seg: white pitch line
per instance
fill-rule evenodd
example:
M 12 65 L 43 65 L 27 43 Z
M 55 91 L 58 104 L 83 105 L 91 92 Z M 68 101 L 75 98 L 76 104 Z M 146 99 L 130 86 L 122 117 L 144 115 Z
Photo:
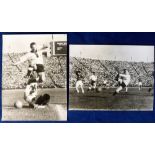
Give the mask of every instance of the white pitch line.
M 67 109 L 66 109 L 61 105 L 56 105 L 55 108 L 56 109 L 59 120 L 67 120 Z

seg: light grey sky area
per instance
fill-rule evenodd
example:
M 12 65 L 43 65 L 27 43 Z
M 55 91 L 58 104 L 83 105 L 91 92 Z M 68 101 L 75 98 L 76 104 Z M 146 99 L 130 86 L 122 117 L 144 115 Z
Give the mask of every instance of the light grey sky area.
M 46 45 L 50 45 L 48 44 L 52 41 L 67 41 L 67 35 L 65 34 L 52 34 L 54 35 L 50 34 L 30 34 L 32 35 L 28 34 L 24 35 L 16 34 L 18 35 L 3 35 L 3 53 L 18 53 L 29 52 L 30 50 L 30 43 L 32 42 L 36 42 L 37 44 L 37 46 L 41 46 L 42 48 L 43 44 Z
M 94 59 L 106 60 L 121 61 L 125 61 L 144 62 L 154 62 L 154 46 L 145 46 L 127 45 L 70 45 L 70 56 L 73 57 L 89 58 Z

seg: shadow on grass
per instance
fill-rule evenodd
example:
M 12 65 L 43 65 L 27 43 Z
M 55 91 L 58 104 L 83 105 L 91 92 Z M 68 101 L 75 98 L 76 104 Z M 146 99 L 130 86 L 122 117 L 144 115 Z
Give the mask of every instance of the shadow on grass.
M 5 109 L 19 109 L 21 108 L 16 108 L 15 106 L 9 105 L 7 106 L 2 107 Z M 24 105 L 21 109 L 33 109 L 28 105 Z

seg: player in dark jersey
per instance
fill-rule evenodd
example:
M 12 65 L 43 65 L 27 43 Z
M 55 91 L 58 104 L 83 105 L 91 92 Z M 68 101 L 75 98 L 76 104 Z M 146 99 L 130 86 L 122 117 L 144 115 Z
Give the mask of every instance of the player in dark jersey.
M 28 83 L 25 90 L 24 94 L 24 98 L 27 103 L 28 103 L 30 108 L 43 108 L 47 107 L 48 104 L 50 100 L 50 95 L 48 94 L 38 95 L 37 84 L 38 76 L 36 72 L 34 70 L 30 75 L 30 77 L 28 81 Z
M 77 70 L 79 71 L 76 71 L 75 73 L 77 77 L 76 85 L 76 89 L 77 93 L 81 92 L 79 90 L 79 86 L 81 88 L 82 92 L 83 93 L 84 93 L 83 82 L 84 81 L 82 81 L 84 77 L 82 76 L 81 71 Z

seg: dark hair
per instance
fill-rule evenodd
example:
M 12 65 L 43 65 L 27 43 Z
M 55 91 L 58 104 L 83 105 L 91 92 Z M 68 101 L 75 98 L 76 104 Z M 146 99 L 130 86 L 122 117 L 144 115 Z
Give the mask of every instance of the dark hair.
M 50 100 L 50 95 L 48 94 L 43 94 L 45 95 L 40 95 L 37 99 L 35 103 L 35 104 L 40 105 L 48 105 L 48 104 Z
M 50 95 L 48 94 L 44 94 L 43 97 L 44 100 L 49 101 L 50 99 Z
M 81 71 L 79 70 L 77 70 L 76 73 L 77 74 L 81 73 Z
M 32 46 L 36 44 L 35 42 L 31 42 L 30 44 L 30 48 L 32 48 Z

